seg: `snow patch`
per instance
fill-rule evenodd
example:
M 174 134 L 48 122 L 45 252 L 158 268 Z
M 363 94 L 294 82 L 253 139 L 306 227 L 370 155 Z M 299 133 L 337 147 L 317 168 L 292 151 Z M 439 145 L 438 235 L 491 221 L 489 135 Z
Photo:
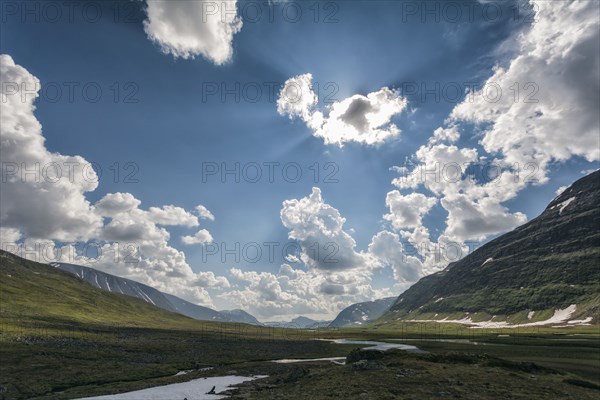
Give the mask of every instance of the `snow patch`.
M 491 258 L 486 259 L 484 262 L 481 266 L 482 266 L 490 262 L 494 261 L 494 259 L 490 257 Z
M 574 196 L 550 208 L 553 209 L 559 206 L 559 215 L 561 215 L 564 209 L 576 199 L 576 197 Z
M 346 357 L 327 357 L 329 358 L 325 358 L 303 359 L 288 359 L 272 360 L 272 362 L 277 363 L 283 364 L 296 363 L 306 362 L 323 361 L 330 361 L 335 363 L 339 363 L 341 361 L 345 361 Z M 344 362 L 341 363 L 344 364 Z
M 471 328 L 507 328 L 522 327 L 539 326 L 562 323 L 568 320 L 576 310 L 576 304 L 573 304 L 564 309 L 555 309 L 553 316 L 546 320 L 521 324 L 510 324 L 505 321 L 492 321 L 497 316 L 493 316 L 489 321 L 477 322 L 472 321 L 471 317 L 466 317 L 459 320 L 450 320 L 446 318 L 439 320 L 407 320 L 407 322 L 427 322 L 450 323 L 472 325 Z M 586 323 L 590 321 L 584 320 L 574 320 L 576 321 Z
M 231 376 L 214 377 L 197 379 L 187 382 L 173 384 L 125 393 L 103 396 L 82 398 L 78 400 L 138 400 L 142 399 L 147 400 L 182 399 L 195 400 L 208 400 L 225 398 L 221 395 L 213 395 L 205 394 L 215 386 L 215 392 L 219 393 L 230 388 L 230 386 L 251 380 L 267 377 L 263 375 L 251 376 L 253 377 Z
M 567 322 L 567 324 L 572 325 L 591 325 L 590 323 L 593 319 L 593 317 L 586 317 L 585 319 L 579 320 L 571 320 Z

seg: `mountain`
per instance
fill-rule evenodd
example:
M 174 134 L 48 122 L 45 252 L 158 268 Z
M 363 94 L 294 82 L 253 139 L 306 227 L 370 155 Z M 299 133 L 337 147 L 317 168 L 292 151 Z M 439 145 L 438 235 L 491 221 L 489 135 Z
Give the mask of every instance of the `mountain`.
M 210 320 L 223 321 L 225 320 L 220 313 L 212 309 L 194 304 L 173 295 L 165 293 L 161 293 L 167 300 L 170 304 L 173 311 L 198 320 Z
M 287 322 L 284 321 L 268 322 L 263 323 L 268 326 L 281 327 L 285 327 L 305 329 L 313 329 L 330 326 L 330 321 L 315 320 L 304 316 L 299 316 Z
M 304 329 L 312 329 L 320 327 L 326 327 L 331 322 L 329 321 L 314 320 L 304 316 L 300 316 L 295 318 L 290 321 L 289 326 L 297 327 Z
M 219 313 L 224 320 L 228 322 L 237 322 L 250 324 L 257 325 L 263 325 L 255 317 L 248 313 L 240 309 L 233 310 L 220 310 Z
M 253 316 L 240 310 L 238 313 L 221 313 L 210 308 L 197 305 L 170 294 L 164 293 L 147 285 L 131 280 L 106 273 L 89 267 L 65 263 L 50 263 L 51 266 L 75 275 L 86 282 L 95 287 L 109 292 L 118 293 L 128 296 L 139 298 L 153 305 L 168 311 L 178 313 L 199 320 L 227 322 L 253 323 L 260 324 Z
M 578 180 L 554 199 L 537 218 L 491 241 L 464 258 L 448 266 L 445 270 L 423 278 L 399 297 L 380 321 L 399 320 L 436 320 L 445 319 L 470 324 L 505 326 L 509 324 L 576 324 L 598 322 L 600 307 L 600 204 L 600 170 Z
M 161 327 L 168 326 L 174 328 L 195 326 L 197 322 L 185 316 L 158 308 L 140 299 L 96 288 L 70 273 L 48 265 L 27 260 L 5 251 L 0 250 L 0 293 L 2 301 L 1 319 L 10 323 L 15 321 L 25 324 L 29 321 L 36 324 L 55 322 L 67 324 L 79 323 L 92 324 L 112 324 L 120 326 Z
M 374 301 L 364 302 L 353 304 L 347 307 L 339 313 L 335 319 L 330 323 L 330 327 L 338 327 L 360 326 L 377 319 L 386 312 L 395 301 L 396 297 L 392 297 L 388 298 L 380 299 Z

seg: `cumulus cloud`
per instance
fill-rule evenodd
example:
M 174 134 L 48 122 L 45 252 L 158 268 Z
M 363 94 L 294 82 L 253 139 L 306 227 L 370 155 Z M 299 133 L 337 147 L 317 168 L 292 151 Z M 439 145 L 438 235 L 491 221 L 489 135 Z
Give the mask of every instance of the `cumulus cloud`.
M 111 193 L 106 195 L 95 204 L 96 212 L 101 215 L 109 217 L 112 217 L 120 213 L 127 212 L 137 208 L 141 203 L 141 201 L 135 198 L 132 194 L 118 192 L 116 193 Z
M 425 270 L 433 271 L 442 267 L 428 249 L 453 244 L 466 255 L 466 242 L 472 240 L 479 241 L 514 228 L 528 220 L 523 213 L 510 211 L 503 203 L 515 197 L 526 185 L 547 182 L 548 164 L 554 161 L 563 161 L 577 155 L 591 161 L 600 159 L 600 118 L 597 111 L 600 106 L 600 78 L 597 72 L 600 67 L 600 57 L 597 50 L 600 45 L 597 3 L 580 1 L 564 2 L 535 1 L 535 20 L 530 28 L 517 36 L 518 45 L 512 59 L 503 67 L 497 66 L 480 91 L 468 95 L 465 100 L 454 108 L 447 120 L 448 126 L 437 128 L 427 143 L 420 147 L 410 165 L 395 168 L 402 176 L 393 180 L 393 184 L 400 189 L 424 188 L 440 199 L 440 204 L 448 213 L 445 229 L 434 244 L 424 226 L 418 226 L 412 230 L 399 230 L 400 235 L 420 247 Z M 457 147 L 463 125 L 473 125 L 482 131 L 480 143 L 485 154 L 481 154 L 474 148 Z M 481 171 L 491 166 L 495 173 L 489 176 Z M 533 179 L 523 179 L 524 171 L 530 178 L 533 171 Z M 479 176 L 473 176 L 469 171 L 479 171 Z M 518 85 L 519 93 L 516 98 L 515 89 Z M 393 228 L 405 228 L 398 223 Z M 385 219 L 395 221 L 388 214 Z
M 213 242 L 213 238 L 211 234 L 205 229 L 201 229 L 192 236 L 187 235 L 181 238 L 182 242 L 187 245 L 202 244 L 206 243 Z
M 473 123 L 485 127 L 481 143 L 487 152 L 500 155 L 500 160 L 511 166 L 519 164 L 522 168 L 530 162 L 537 166 L 536 177 L 541 184 L 547 180 L 547 166 L 552 160 L 563 161 L 577 155 L 591 161 L 600 159 L 600 113 L 600 77 L 598 73 L 600 66 L 600 41 L 598 15 L 599 7 L 598 2 L 584 1 L 532 1 L 536 11 L 535 19 L 531 28 L 520 36 L 518 52 L 506 68 L 498 67 L 480 91 L 456 107 L 450 115 L 451 121 Z M 520 89 L 519 96 L 515 97 L 514 89 L 517 85 Z
M 360 253 L 355 251 L 356 243 L 350 234 L 343 229 L 345 219 L 337 209 L 324 202 L 319 188 L 313 187 L 311 194 L 299 200 L 295 199 L 284 201 L 280 215 L 283 225 L 290 230 L 287 237 L 298 241 L 301 247 L 300 260 L 311 268 L 327 270 L 342 270 L 368 266 L 370 261 L 368 254 Z
M 312 74 L 304 74 L 288 79 L 281 90 L 278 98 L 277 107 L 279 114 L 302 119 L 313 132 L 313 136 L 322 138 L 326 144 L 335 144 L 341 147 L 348 142 L 355 142 L 370 145 L 380 144 L 391 138 L 400 135 L 400 130 L 390 119 L 404 111 L 407 105 L 407 100 L 397 91 L 384 87 L 377 91 L 366 95 L 357 94 L 330 105 L 325 113 L 317 109 L 318 98 L 312 87 Z
M 390 208 L 390 213 L 385 215 L 384 218 L 392 223 L 392 226 L 397 229 L 410 228 L 415 228 L 421 225 L 422 218 L 437 202 L 436 197 L 428 197 L 420 193 L 411 193 L 407 195 L 402 195 L 399 191 L 395 190 L 388 193 L 386 199 L 386 205 Z
M 41 125 L 34 115 L 35 107 L 33 103 L 41 86 L 39 80 L 22 67 L 16 64 L 9 55 L 0 55 L 0 79 L 2 83 L 1 94 L 2 112 L 0 118 L 2 132 L 0 152 L 2 163 L 2 189 L 0 193 L 0 222 L 2 227 L 18 229 L 27 237 L 44 238 L 51 237 L 61 240 L 83 240 L 93 237 L 102 225 L 102 219 L 92 212 L 93 208 L 84 193 L 95 190 L 98 184 L 98 178 L 88 162 L 81 156 L 70 156 L 49 152 L 46 148 Z
M 195 207 L 197 213 L 200 218 L 209 220 L 214 221 L 215 219 L 214 215 L 204 206 L 203 205 L 199 205 Z
M 194 227 L 199 225 L 198 218 L 194 215 L 179 207 L 172 205 L 166 205 L 162 207 L 149 207 L 149 218 L 154 222 L 161 225 L 176 225 L 190 227 Z
M 182 208 L 171 205 L 142 209 L 140 200 L 129 193 L 108 193 L 93 205 L 86 199 L 85 193 L 93 191 L 98 187 L 98 178 L 88 162 L 80 156 L 66 156 L 59 153 L 50 153 L 45 147 L 41 124 L 35 119 L 33 102 L 40 88 L 40 82 L 24 68 L 15 64 L 9 55 L 0 55 L 0 67 L 2 86 L 2 100 L 0 153 L 3 165 L 2 189 L 0 193 L 0 216 L 2 247 L 23 256 L 42 262 L 67 262 L 85 265 L 148 284 L 166 292 L 175 294 L 204 305 L 212 305 L 212 300 L 206 289 L 228 287 L 228 279 L 205 272 L 195 273 L 186 261 L 185 254 L 169 245 L 170 235 L 164 226 L 194 227 L 199 225 L 198 217 Z M 210 233 L 201 231 L 193 236 L 197 239 Z
M 287 316 L 309 315 L 315 318 L 332 318 L 342 309 L 354 303 L 396 295 L 389 288 L 377 289 L 372 286 L 372 275 L 377 268 L 392 267 L 397 283 L 416 280 L 420 274 L 419 261 L 410 257 L 404 261 L 401 256 L 402 248 L 398 235 L 390 233 L 392 240 L 387 240 L 383 233 L 374 238 L 367 251 L 355 251 L 356 244 L 349 232 L 344 229 L 345 219 L 338 210 L 324 201 L 320 189 L 314 187 L 309 195 L 303 198 L 283 201 L 280 217 L 283 225 L 290 230 L 288 236 L 300 244 L 299 257 L 289 257 L 288 261 L 301 265 L 295 268 L 288 264 L 283 264 L 277 273 L 252 271 L 247 271 L 237 268 L 230 269 L 231 289 L 218 296 L 240 306 L 261 317 Z
M 294 316 L 303 315 L 326 319 L 332 318 L 342 309 L 353 303 L 391 296 L 393 292 L 388 289 L 373 289 L 371 285 L 371 277 L 369 271 L 338 271 L 304 270 L 292 267 L 288 264 L 283 264 L 276 274 L 268 272 L 244 271 L 233 267 L 230 271 L 232 289 L 218 296 L 235 303 L 248 310 L 253 314 L 263 318 L 284 317 L 290 318 Z
M 510 230 L 517 226 L 524 224 L 527 220 L 526 216 L 520 212 L 511 213 L 508 209 L 500 204 L 497 200 L 492 198 L 472 199 L 464 195 L 460 195 L 455 198 L 449 199 L 444 197 L 441 201 L 444 208 L 448 211 L 447 226 L 445 234 L 459 242 L 463 242 L 467 240 L 483 240 L 493 234 Z
M 165 54 L 169 54 L 186 59 L 194 58 L 200 55 L 218 65 L 224 64 L 231 59 L 233 52 L 233 36 L 242 29 L 242 21 L 237 12 L 237 0 L 218 2 L 206 0 L 153 0 L 147 2 L 146 9 L 147 18 L 144 22 L 144 29 L 149 38 L 158 45 Z
M 407 250 L 401 243 L 399 235 L 388 231 L 382 231 L 374 235 L 369 246 L 369 252 L 376 256 L 382 263 L 391 267 L 396 281 L 400 283 L 414 283 L 423 276 L 423 265 L 421 261 L 412 250 Z

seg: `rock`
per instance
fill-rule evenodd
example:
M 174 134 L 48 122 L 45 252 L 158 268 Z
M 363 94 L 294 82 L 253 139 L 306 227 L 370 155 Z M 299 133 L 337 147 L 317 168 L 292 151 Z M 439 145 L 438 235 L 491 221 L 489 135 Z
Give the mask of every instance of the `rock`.
M 378 360 L 384 357 L 384 351 L 374 350 L 364 350 L 357 348 L 351 351 L 346 358 L 346 363 L 351 363 L 362 360 Z
M 416 375 L 417 373 L 415 370 L 406 368 L 401 368 L 397 370 L 397 376 L 402 377 L 407 377 Z
M 309 371 L 309 370 L 303 367 L 298 366 L 294 366 L 294 367 L 290 372 L 286 378 L 283 379 L 284 383 L 289 383 L 298 381 L 301 378 L 307 375 Z
M 375 360 L 360 360 L 352 364 L 352 369 L 356 371 L 375 370 L 380 370 L 385 368 L 385 366 L 382 362 Z

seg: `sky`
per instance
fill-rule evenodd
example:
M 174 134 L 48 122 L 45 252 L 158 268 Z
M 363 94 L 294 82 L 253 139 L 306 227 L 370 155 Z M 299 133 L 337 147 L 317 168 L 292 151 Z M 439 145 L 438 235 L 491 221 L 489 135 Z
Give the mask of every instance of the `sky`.
M 497 236 L 536 217 L 557 194 L 575 180 L 598 168 L 600 156 L 600 30 L 600 5 L 595 1 L 272 1 L 103 1 L 62 2 L 4 1 L 0 2 L 1 138 L 2 187 L 0 209 L 1 248 L 41 262 L 61 261 L 89 266 L 150 285 L 193 302 L 218 309 L 242 308 L 263 320 L 287 320 L 300 315 L 329 320 L 351 303 L 396 296 L 422 277 L 438 271 Z

